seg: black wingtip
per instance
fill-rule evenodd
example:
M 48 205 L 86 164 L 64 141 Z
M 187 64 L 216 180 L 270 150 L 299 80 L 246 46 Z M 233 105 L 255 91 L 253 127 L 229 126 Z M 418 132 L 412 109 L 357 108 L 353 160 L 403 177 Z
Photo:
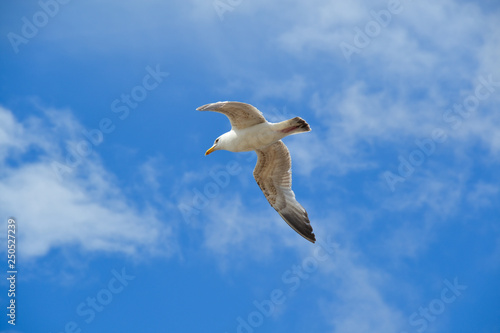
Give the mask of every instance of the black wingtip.
M 296 230 L 299 235 L 300 235 L 307 240 L 314 244 L 316 242 L 316 238 L 314 233 L 311 232 L 309 233 L 300 232 Z
M 304 238 L 312 243 L 314 243 L 316 242 L 316 238 L 314 233 L 312 232 L 312 228 L 311 226 L 311 230 L 310 232 L 306 234 L 299 232 L 300 235 L 304 237 Z
M 300 132 L 306 132 L 311 131 L 310 125 L 303 119 L 300 117 L 296 117 L 293 119 L 296 123 L 297 128 L 301 130 Z
M 310 238 L 305 238 L 308 240 L 313 243 L 317 242 L 316 241 L 316 239 L 314 233 L 312 233 Z
M 316 242 L 315 234 L 313 233 L 313 229 L 310 224 L 309 219 L 306 212 L 304 216 L 307 222 L 306 223 L 302 220 L 291 214 L 283 214 L 278 211 L 278 212 L 285 222 L 295 231 L 304 238 L 312 243 Z

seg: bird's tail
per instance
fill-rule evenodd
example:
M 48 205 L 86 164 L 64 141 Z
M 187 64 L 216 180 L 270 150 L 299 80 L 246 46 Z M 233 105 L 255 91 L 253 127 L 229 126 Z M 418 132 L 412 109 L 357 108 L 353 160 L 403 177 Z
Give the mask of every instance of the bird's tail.
M 277 128 L 279 131 L 288 135 L 311 131 L 311 129 L 308 123 L 303 119 L 299 117 L 294 117 L 296 118 L 291 119 L 278 123 L 277 124 Z

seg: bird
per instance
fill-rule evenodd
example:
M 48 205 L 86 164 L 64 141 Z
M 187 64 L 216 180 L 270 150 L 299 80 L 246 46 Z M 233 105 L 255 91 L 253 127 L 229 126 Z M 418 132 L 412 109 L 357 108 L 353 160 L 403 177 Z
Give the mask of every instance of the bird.
M 260 111 L 255 107 L 247 103 L 232 101 L 223 101 L 204 105 L 197 108 L 198 111 L 212 111 L 221 113 L 228 117 L 232 128 L 227 132 L 218 137 L 211 148 L 206 151 L 205 156 L 217 150 L 224 150 L 235 152 L 255 151 L 257 155 L 257 162 L 253 172 L 255 180 L 270 204 L 290 227 L 313 244 L 316 240 L 307 212 L 300 203 L 296 200 L 295 195 L 291 188 L 292 183 L 291 172 L 291 157 L 288 149 L 281 139 L 287 136 L 311 131 L 309 124 L 303 119 L 299 117 L 276 123 L 268 122 Z

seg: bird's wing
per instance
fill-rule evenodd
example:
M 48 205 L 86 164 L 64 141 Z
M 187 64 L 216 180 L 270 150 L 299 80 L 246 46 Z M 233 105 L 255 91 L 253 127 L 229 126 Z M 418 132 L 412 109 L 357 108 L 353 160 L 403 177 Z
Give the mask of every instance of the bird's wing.
M 225 115 L 229 118 L 231 125 L 234 129 L 242 129 L 261 123 L 266 122 L 266 120 L 260 111 L 256 108 L 249 104 L 238 102 L 220 102 L 208 104 L 202 106 L 197 108 L 197 110 L 202 111 L 213 111 L 221 113 Z
M 298 202 L 295 198 L 295 195 L 291 188 L 292 183 L 291 174 L 291 160 L 289 152 L 285 144 L 280 140 L 270 145 L 263 149 L 256 150 L 258 158 L 253 174 L 260 188 L 271 205 L 292 228 L 306 239 L 314 243 L 315 237 L 306 211 Z

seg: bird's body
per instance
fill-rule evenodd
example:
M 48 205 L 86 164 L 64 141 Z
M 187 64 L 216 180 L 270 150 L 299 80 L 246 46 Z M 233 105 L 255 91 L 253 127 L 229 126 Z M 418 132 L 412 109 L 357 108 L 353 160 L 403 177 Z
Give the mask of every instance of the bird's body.
M 278 123 L 267 122 L 260 111 L 249 104 L 238 102 L 219 102 L 201 106 L 196 110 L 205 111 L 213 111 L 225 114 L 229 119 L 232 126 L 231 130 L 225 133 L 215 140 L 214 145 L 206 152 L 206 156 L 216 150 L 227 150 L 233 152 L 241 152 L 255 150 L 258 157 L 257 164 L 254 170 L 254 176 L 259 186 L 271 205 L 291 227 L 309 241 L 315 242 L 315 237 L 305 209 L 296 201 L 294 193 L 291 189 L 291 161 L 289 151 L 281 139 L 289 135 L 311 131 L 309 126 L 302 118 L 297 117 Z
M 220 138 L 226 143 L 225 150 L 233 152 L 242 152 L 254 150 L 270 144 L 280 139 L 277 132 L 276 134 L 271 136 L 265 133 L 275 133 L 272 129 L 272 123 L 265 122 L 253 126 L 237 130 L 233 129 L 223 134 Z
M 295 133 L 285 132 L 284 133 L 283 128 L 287 128 L 285 124 L 279 123 L 271 123 L 266 121 L 266 122 L 242 129 L 232 129 L 224 134 L 219 138 L 226 143 L 225 150 L 233 152 L 242 152 L 256 150 L 267 146 L 285 137 Z

